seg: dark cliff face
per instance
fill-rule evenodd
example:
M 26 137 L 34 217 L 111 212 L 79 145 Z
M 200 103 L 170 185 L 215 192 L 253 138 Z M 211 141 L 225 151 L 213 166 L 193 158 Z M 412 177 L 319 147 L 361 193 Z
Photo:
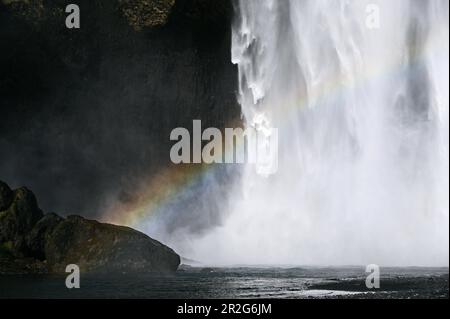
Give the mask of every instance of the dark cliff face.
M 230 22 L 232 9 L 229 1 L 197 0 L 178 0 L 160 4 L 169 11 L 161 15 L 152 16 L 161 9 L 148 7 L 159 1 L 105 0 L 100 1 L 80 0 L 76 2 L 81 8 L 81 30 L 70 30 L 65 27 L 65 6 L 72 1 L 53 1 L 37 0 L 11 5 L 10 1 L 2 0 L 0 4 L 0 130 L 0 177 L 15 186 L 26 184 L 36 191 L 44 209 L 69 213 L 73 211 L 98 217 L 106 201 L 119 200 L 120 194 L 129 194 L 143 180 L 169 164 L 170 131 L 177 126 L 192 127 L 192 119 L 201 119 L 205 126 L 223 127 L 241 115 L 235 97 L 236 70 L 230 61 Z M 135 11 L 140 6 L 148 9 Z

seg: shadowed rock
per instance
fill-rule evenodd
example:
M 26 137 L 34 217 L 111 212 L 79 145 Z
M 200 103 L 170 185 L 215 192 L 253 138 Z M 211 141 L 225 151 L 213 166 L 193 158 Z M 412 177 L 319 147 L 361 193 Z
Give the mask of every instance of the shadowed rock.
M 119 0 L 120 7 L 124 15 L 127 19 L 130 25 L 137 30 L 140 30 L 144 27 L 152 27 L 165 25 L 167 21 L 172 8 L 176 0 Z
M 0 248 L 0 273 L 29 272 L 64 272 L 67 264 L 77 264 L 84 271 L 109 272 L 161 272 L 176 271 L 180 263 L 180 257 L 170 248 L 140 232 L 127 227 L 101 223 L 93 220 L 88 220 L 80 216 L 70 216 L 65 219 L 53 213 L 43 215 L 32 192 L 25 188 L 21 188 L 13 192 L 5 183 L 0 182 Z
M 52 235 L 54 230 L 64 219 L 61 217 L 53 213 L 48 213 L 43 218 L 38 221 L 29 234 L 27 238 L 27 247 L 28 245 L 30 255 L 40 260 L 45 260 L 46 258 L 45 248 L 47 243 L 50 239 Z
M 9 243 L 8 245 L 12 253 L 17 256 L 26 256 L 28 253 L 28 248 L 26 244 L 26 238 L 36 223 L 43 217 L 43 213 L 38 207 L 36 199 L 31 191 L 25 188 L 21 188 L 14 191 L 12 199 L 9 197 L 9 193 L 6 188 L 6 197 L 0 199 L 0 202 L 9 203 L 7 208 L 0 212 L 0 243 Z
M 139 31 L 145 28 L 152 28 L 165 26 L 169 21 L 172 15 L 176 15 L 181 13 L 184 19 L 194 20 L 201 23 L 208 21 L 210 22 L 219 21 L 225 16 L 230 16 L 232 8 L 231 0 L 118 0 L 114 1 L 108 0 L 104 0 L 99 4 L 102 6 L 111 6 L 123 16 L 127 22 L 134 30 Z M 12 10 L 27 20 L 37 25 L 47 20 L 56 19 L 62 19 L 66 16 L 64 10 L 66 3 L 50 2 L 46 2 L 42 0 L 0 0 L 0 3 Z M 83 9 L 89 6 L 84 1 L 80 0 L 77 4 Z
M 49 265 L 52 271 L 63 272 L 67 264 L 76 263 L 81 269 L 88 270 L 117 271 L 123 272 L 136 271 L 144 272 L 149 271 L 176 271 L 180 262 L 180 257 L 174 253 L 172 249 L 131 228 L 101 223 L 78 216 L 70 216 L 57 225 L 45 246 L 45 251 Z
M 4 183 L 0 181 L 0 211 L 2 211 L 8 208 L 10 205 L 13 199 L 13 193 L 9 187 Z

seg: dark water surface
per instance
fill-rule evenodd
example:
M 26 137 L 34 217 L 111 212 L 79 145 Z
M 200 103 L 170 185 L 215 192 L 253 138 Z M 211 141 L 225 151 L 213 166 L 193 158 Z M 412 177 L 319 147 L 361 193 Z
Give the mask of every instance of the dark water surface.
M 365 285 L 366 272 L 364 267 L 318 268 L 314 267 L 278 268 L 197 268 L 183 267 L 174 274 L 162 275 L 87 275 L 81 274 L 81 289 L 66 289 L 64 276 L 26 275 L 16 275 L 0 276 L 0 298 L 188 298 L 348 298 L 449 298 L 448 268 L 381 268 L 381 287 L 377 290 L 368 290 Z

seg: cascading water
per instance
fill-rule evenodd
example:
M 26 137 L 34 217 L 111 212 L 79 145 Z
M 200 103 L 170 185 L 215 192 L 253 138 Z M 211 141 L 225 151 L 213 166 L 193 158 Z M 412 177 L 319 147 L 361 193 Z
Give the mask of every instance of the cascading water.
M 232 209 L 225 224 L 193 243 L 195 259 L 216 264 L 351 264 L 410 265 L 448 265 L 449 239 L 449 128 L 448 124 L 449 46 L 449 2 L 445 0 L 338 0 L 241 0 L 237 4 L 232 40 L 232 57 L 239 70 L 239 99 L 247 126 L 254 125 L 256 121 L 270 127 L 278 128 L 278 172 L 262 177 L 251 164 L 246 167 L 239 187 L 234 190 Z

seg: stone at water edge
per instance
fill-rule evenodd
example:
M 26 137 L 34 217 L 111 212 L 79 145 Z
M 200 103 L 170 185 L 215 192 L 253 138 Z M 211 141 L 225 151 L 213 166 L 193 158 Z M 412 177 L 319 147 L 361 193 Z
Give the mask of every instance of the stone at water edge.
M 180 263 L 180 257 L 170 248 L 151 238 L 146 235 L 131 228 L 102 223 L 93 220 L 89 220 L 79 216 L 69 216 L 55 228 L 45 248 L 45 253 L 52 272 L 62 272 L 67 264 L 76 263 L 82 270 L 91 271 L 120 272 L 155 272 L 176 271 Z
M 64 273 L 67 264 L 77 264 L 84 271 L 109 272 L 169 272 L 176 271 L 180 263 L 180 256 L 170 248 L 140 232 L 127 227 L 101 223 L 78 216 L 70 216 L 65 219 L 53 213 L 45 214 L 40 210 L 33 193 L 24 187 L 13 191 L 4 183 L 0 181 L 0 251 L 12 257 L 3 258 L 0 263 L 0 273 L 13 273 L 16 267 L 18 273 L 31 272 L 53 272 Z M 40 267 L 32 266 L 39 263 Z M 41 266 L 45 264 L 46 270 Z

